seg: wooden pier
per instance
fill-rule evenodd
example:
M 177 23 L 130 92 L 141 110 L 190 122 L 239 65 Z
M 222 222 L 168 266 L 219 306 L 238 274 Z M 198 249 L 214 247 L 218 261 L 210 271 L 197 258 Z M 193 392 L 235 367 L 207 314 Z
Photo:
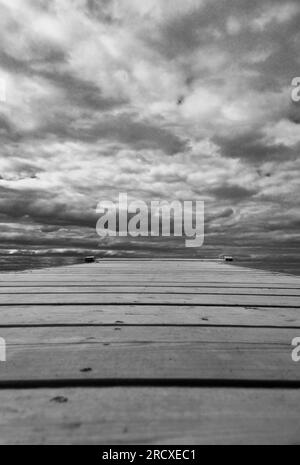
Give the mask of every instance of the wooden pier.
M 98 263 L 0 275 L 0 337 L 6 340 L 7 361 L 0 363 L 0 444 L 284 444 L 300 444 L 300 364 L 292 361 L 292 340 L 300 335 L 300 277 L 236 267 L 219 261 L 181 260 L 103 260 Z

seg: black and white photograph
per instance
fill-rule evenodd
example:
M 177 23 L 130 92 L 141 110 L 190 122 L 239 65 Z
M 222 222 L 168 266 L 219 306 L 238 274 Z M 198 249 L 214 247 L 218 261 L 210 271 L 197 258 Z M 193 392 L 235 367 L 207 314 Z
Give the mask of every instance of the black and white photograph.
M 300 52 L 300 0 L 0 0 L 0 445 L 94 446 L 98 463 L 200 463 L 200 445 L 300 445 Z

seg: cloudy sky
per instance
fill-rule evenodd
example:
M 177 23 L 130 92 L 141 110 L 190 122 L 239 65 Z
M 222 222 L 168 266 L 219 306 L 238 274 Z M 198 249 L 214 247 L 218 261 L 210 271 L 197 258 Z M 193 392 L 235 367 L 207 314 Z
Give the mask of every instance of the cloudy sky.
M 0 79 L 6 88 L 6 102 L 0 102 L 0 195 L 1 248 L 10 250 L 42 248 L 48 250 L 99 248 L 111 250 L 121 248 L 150 250 L 156 245 L 149 240 L 141 244 L 113 241 L 100 241 L 95 232 L 96 217 L 95 208 L 100 200 L 117 200 L 119 192 L 127 192 L 131 199 L 154 200 L 206 200 L 206 244 L 288 247 L 299 247 L 299 191 L 300 105 L 291 102 L 291 81 L 300 74 L 300 2 L 290 0 L 90 0 L 0 0 Z

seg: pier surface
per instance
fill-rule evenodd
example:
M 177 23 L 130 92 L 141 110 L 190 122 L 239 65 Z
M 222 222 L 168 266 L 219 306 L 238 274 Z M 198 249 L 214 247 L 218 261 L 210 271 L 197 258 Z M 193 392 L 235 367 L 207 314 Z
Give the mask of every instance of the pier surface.
M 7 362 L 0 362 L 0 444 L 278 444 L 300 444 L 300 364 L 292 360 L 292 340 L 300 335 L 300 277 L 232 266 L 220 261 L 180 260 L 102 260 L 97 263 L 0 275 L 0 337 L 6 340 Z

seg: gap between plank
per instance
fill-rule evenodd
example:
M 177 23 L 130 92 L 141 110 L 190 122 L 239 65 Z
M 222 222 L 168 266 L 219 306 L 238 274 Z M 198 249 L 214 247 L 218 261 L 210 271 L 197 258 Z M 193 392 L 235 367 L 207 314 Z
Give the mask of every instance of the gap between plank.
M 13 390 L 36 389 L 63 388 L 105 388 L 110 387 L 114 388 L 127 387 L 155 387 L 159 388 L 164 387 L 174 388 L 178 387 L 201 388 L 219 388 L 254 389 L 294 389 L 300 390 L 300 380 L 290 380 L 286 381 L 282 380 L 269 380 L 259 379 L 255 380 L 211 379 L 198 380 L 194 379 L 156 379 L 140 378 L 124 379 L 113 378 L 111 379 L 60 379 L 38 380 L 18 380 L 0 381 L 0 390 Z
M 122 327 L 160 327 L 164 328 L 169 327 L 197 328 L 225 328 L 248 329 L 265 329 L 300 330 L 300 326 L 258 325 L 242 325 L 220 324 L 196 324 L 166 323 L 152 323 L 148 324 L 136 323 L 138 324 L 130 323 L 95 323 L 97 324 L 89 323 L 84 324 L 80 323 L 72 323 L 70 324 L 28 324 L 6 325 L 0 325 L 0 329 L 12 329 L 47 328 L 77 328 L 84 327 L 82 328 L 113 327 L 119 328 Z
M 61 303 L 0 303 L 0 307 L 29 307 L 36 306 L 40 307 L 47 306 L 59 307 L 68 306 L 93 306 L 97 305 L 106 306 L 148 306 L 153 306 L 192 307 L 213 307 L 240 308 L 242 307 L 246 309 L 261 308 L 300 309 L 300 305 L 277 305 L 257 304 L 249 305 L 233 304 L 203 303 L 205 304 L 197 303 L 176 303 L 146 302 L 101 302 L 97 303 L 83 302 L 79 303 L 67 302 Z
M 157 292 L 145 291 L 141 292 L 131 291 L 120 291 L 122 292 L 104 291 L 100 292 L 94 291 L 96 292 L 89 292 L 88 295 L 119 295 L 165 295 L 163 296 L 170 295 L 211 295 L 218 296 L 223 294 L 220 293 L 218 294 L 211 292 Z M 13 294 L 8 292 L 0 293 L 0 296 L 19 295 L 29 296 L 32 295 L 75 295 L 73 294 L 80 295 L 88 294 L 84 291 L 76 292 L 61 292 L 58 291 L 54 292 L 14 292 Z M 300 298 L 299 294 L 271 294 L 237 293 L 225 293 L 222 295 L 230 296 L 240 296 L 263 297 L 298 297 Z

